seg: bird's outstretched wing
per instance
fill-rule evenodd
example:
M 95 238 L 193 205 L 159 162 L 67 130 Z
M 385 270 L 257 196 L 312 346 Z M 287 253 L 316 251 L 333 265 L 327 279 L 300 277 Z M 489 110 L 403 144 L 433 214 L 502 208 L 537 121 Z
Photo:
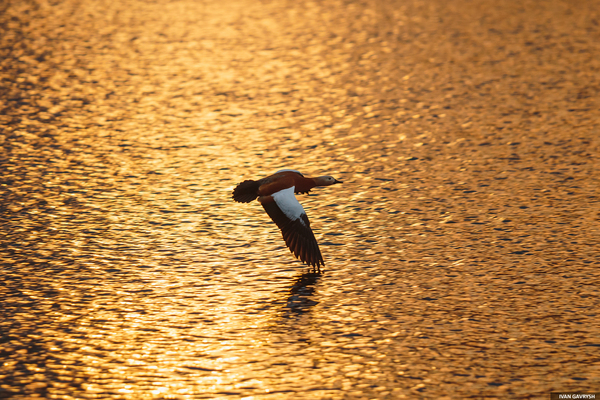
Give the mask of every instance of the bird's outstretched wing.
M 317 268 L 324 263 L 322 256 L 315 237 L 310 227 L 310 223 L 306 214 L 302 206 L 297 200 L 294 195 L 294 187 L 290 187 L 279 191 L 270 196 L 262 196 L 258 199 L 267 213 L 280 229 L 286 244 L 295 257 L 310 266 Z

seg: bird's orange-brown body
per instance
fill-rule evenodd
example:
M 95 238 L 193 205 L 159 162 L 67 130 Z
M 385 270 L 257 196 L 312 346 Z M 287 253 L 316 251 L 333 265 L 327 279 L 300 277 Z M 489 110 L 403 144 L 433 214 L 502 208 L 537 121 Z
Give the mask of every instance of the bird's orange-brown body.
M 259 196 L 269 196 L 282 190 L 289 188 L 294 187 L 294 193 L 307 193 L 318 184 L 315 183 L 315 178 L 307 178 L 300 175 L 299 173 L 291 171 L 283 171 L 266 178 L 264 183 L 259 187 L 258 192 Z

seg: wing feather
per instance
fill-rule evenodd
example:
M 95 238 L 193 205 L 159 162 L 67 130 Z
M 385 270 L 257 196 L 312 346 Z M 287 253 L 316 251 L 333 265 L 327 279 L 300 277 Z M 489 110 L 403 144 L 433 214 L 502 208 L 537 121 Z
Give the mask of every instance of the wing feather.
M 267 213 L 280 229 L 284 240 L 287 246 L 294 255 L 309 266 L 318 267 L 324 263 L 317 241 L 310 227 L 310 223 L 304 209 L 294 196 L 294 187 L 279 191 L 270 196 L 260 197 L 259 200 Z

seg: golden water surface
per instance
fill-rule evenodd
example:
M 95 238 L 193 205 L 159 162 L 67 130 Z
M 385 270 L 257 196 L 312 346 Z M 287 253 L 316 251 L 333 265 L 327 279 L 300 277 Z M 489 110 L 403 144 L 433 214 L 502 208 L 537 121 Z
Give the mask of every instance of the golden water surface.
M 135 1 L 48 1 L 6 2 L 0 16 L 0 201 L 0 398 L 99 399 L 253 398 L 257 399 L 544 398 L 552 391 L 600 388 L 598 291 L 599 237 L 599 7 L 595 1 L 569 2 L 403 1 Z M 323 275 L 310 274 L 286 249 L 280 234 L 258 203 L 233 203 L 230 190 L 243 180 L 261 178 L 285 167 L 310 175 L 330 174 L 345 182 L 298 197 L 307 212 L 325 260 Z

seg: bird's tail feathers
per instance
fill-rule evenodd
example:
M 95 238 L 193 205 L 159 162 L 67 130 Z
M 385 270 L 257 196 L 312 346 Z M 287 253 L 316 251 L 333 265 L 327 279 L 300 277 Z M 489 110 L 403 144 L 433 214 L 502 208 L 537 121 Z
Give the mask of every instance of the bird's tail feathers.
M 237 185 L 233 192 L 233 199 L 238 202 L 245 203 L 250 202 L 254 200 L 258 197 L 258 190 L 261 183 L 258 181 L 251 180 L 247 180 Z

